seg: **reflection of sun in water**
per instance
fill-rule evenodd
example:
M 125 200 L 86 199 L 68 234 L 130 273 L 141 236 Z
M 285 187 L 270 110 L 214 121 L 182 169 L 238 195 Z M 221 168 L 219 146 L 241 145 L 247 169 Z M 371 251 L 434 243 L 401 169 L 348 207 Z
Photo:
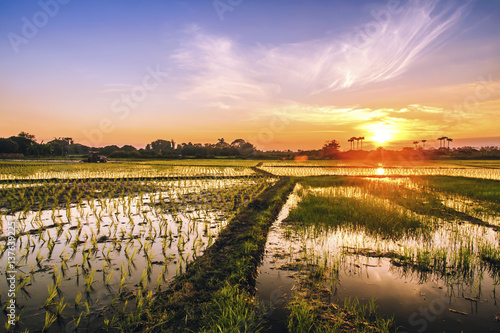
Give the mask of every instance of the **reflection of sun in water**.
M 382 168 L 378 168 L 377 170 L 377 174 L 380 175 L 384 175 L 385 174 L 385 170 Z

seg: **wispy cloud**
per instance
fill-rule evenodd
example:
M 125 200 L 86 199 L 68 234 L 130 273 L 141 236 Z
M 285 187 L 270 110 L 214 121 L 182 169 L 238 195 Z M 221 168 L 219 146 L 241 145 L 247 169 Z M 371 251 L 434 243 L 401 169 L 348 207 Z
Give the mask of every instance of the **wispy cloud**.
M 400 128 L 400 132 L 411 131 L 426 131 L 431 127 L 433 132 L 437 128 L 443 128 L 448 125 L 441 120 L 446 110 L 423 105 L 413 104 L 400 109 L 386 108 L 361 108 L 358 106 L 345 107 L 333 106 L 322 106 L 297 103 L 288 103 L 288 105 L 281 107 L 272 107 L 256 110 L 253 116 L 254 120 L 267 116 L 278 116 L 292 121 L 314 125 L 346 126 L 352 128 L 358 128 L 362 129 L 371 124 L 385 124 L 395 128 Z M 408 127 L 400 127 L 404 124 Z
M 246 45 L 222 36 L 212 36 L 196 26 L 190 27 L 186 33 L 186 40 L 171 56 L 184 79 L 180 97 L 185 98 L 195 98 L 204 102 L 222 103 L 227 106 L 243 102 L 262 102 L 279 99 L 288 100 L 296 100 L 324 92 L 331 92 L 349 88 L 354 89 L 372 83 L 381 82 L 396 77 L 407 70 L 420 57 L 434 46 L 442 42 L 446 32 L 456 25 L 469 9 L 470 3 L 464 5 L 444 8 L 435 0 L 412 0 L 391 13 L 385 7 L 371 13 L 381 13 L 385 10 L 388 14 L 382 18 L 368 17 L 366 23 L 346 31 L 343 35 L 289 44 L 265 46 L 261 45 Z
M 260 79 L 261 74 L 258 68 L 252 65 L 252 57 L 245 53 L 241 48 L 228 38 L 224 37 L 213 36 L 203 33 L 199 27 L 193 26 L 188 29 L 188 39 L 183 43 L 182 47 L 174 52 L 171 57 L 176 63 L 183 74 L 186 85 L 180 94 L 180 98 L 195 98 L 204 102 L 211 100 L 218 104 L 227 105 L 226 103 L 231 103 L 254 99 L 265 100 L 277 92 L 278 86 Z
M 392 110 L 390 109 L 378 109 L 376 110 L 368 108 L 350 107 L 324 106 L 318 106 L 302 104 L 290 104 L 285 107 L 259 110 L 255 116 L 259 118 L 259 114 L 275 114 L 289 119 L 294 121 L 305 122 L 313 124 L 352 125 L 360 122 L 361 121 L 369 121 L 382 119 L 390 114 Z

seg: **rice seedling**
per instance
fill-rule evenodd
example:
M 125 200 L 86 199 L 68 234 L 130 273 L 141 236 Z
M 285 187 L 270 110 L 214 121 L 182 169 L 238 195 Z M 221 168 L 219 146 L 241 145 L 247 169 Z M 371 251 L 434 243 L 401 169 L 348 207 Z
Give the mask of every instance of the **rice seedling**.
M 290 306 L 291 315 L 289 316 L 288 323 L 288 327 L 290 332 L 314 332 L 315 317 L 313 311 L 309 303 L 302 299 L 296 299 Z M 333 326 L 337 329 L 339 328 Z
M 305 194 L 298 207 L 291 211 L 288 220 L 291 221 L 301 221 L 302 223 L 309 223 L 320 224 L 334 228 L 343 224 L 349 224 L 356 227 L 361 226 L 374 234 L 380 234 L 387 237 L 400 237 L 408 231 L 413 231 L 424 228 L 425 226 L 420 219 L 410 214 L 393 207 L 384 205 L 377 201 L 369 198 L 363 199 L 353 197 L 349 197 L 330 195 L 325 196 L 312 194 Z
M 78 292 L 75 297 L 74 303 L 74 307 L 77 308 L 79 306 L 80 306 L 82 298 L 82 293 L 80 292 Z
M 84 314 L 85 313 L 81 312 L 78 317 L 79 318 L 73 318 L 73 321 L 75 330 L 79 327 L 81 320 Z
M 91 273 L 89 275 L 85 276 L 85 278 L 86 292 L 89 293 L 91 292 L 93 288 L 92 286 L 95 281 L 94 280 L 94 276 L 96 272 L 96 270 L 92 269 Z
M 62 318 L 63 316 L 63 311 L 67 304 L 68 303 L 64 303 L 64 297 L 62 297 L 56 305 L 55 312 L 56 317 L 58 318 Z
M 280 232 L 279 240 L 275 239 L 280 256 L 272 257 L 271 262 L 302 262 L 317 268 L 306 271 L 308 276 L 333 291 L 337 290 L 335 281 L 339 282 L 343 279 L 356 280 L 355 275 L 363 275 L 364 264 L 368 278 L 368 267 L 384 267 L 388 264 L 393 272 L 397 270 L 409 285 L 416 282 L 441 281 L 447 286 L 461 286 L 459 298 L 478 299 L 486 286 L 492 286 L 486 279 L 499 279 L 487 257 L 494 263 L 499 242 L 495 231 L 480 223 L 471 224 L 464 216 L 446 208 L 437 195 L 422 190 L 416 179 L 386 180 L 323 178 L 303 180 L 305 190 L 296 192 L 299 200 L 298 206 L 278 228 Z M 382 209 L 407 216 L 419 223 L 415 226 L 403 227 L 401 232 L 382 232 L 384 219 L 377 220 L 377 211 Z M 300 317 L 300 311 L 310 310 L 302 323 L 306 323 L 310 315 L 320 317 L 327 315 L 321 306 L 315 308 L 316 300 L 305 298 L 306 304 L 302 310 L 299 303 L 292 305 L 297 307 L 295 320 Z M 308 196 L 335 198 L 329 202 L 338 205 L 345 198 L 355 200 L 346 200 L 338 207 L 330 208 L 328 204 L 316 204 L 315 209 L 303 209 L 312 204 Z M 381 332 L 394 330 L 394 320 L 385 318 L 371 318 Z M 340 331 L 345 330 L 339 322 L 330 322 L 325 326 L 313 321 L 312 331 L 335 331 L 334 326 Z M 323 261 L 331 254 L 345 255 L 346 261 L 339 261 L 331 271 Z M 363 306 L 359 305 L 353 306 L 352 302 L 343 307 L 350 307 L 349 313 Z M 365 310 L 365 315 L 372 317 L 373 310 Z M 370 203 L 378 203 L 379 207 L 374 209 Z M 284 260 L 280 259 L 283 252 L 288 253 Z M 364 201 L 364 206 L 359 205 L 356 200 Z M 360 326 L 357 331 L 369 330 Z M 309 292 L 311 288 L 307 287 L 302 292 Z M 336 189 L 324 189 L 329 185 Z M 464 295 L 465 286 L 470 286 Z M 379 272 L 383 268 L 372 268 Z M 274 264 L 275 270 L 280 264 Z M 372 226 L 374 220 L 379 222 Z
M 207 333 L 212 332 L 259 332 L 263 329 L 259 325 L 262 320 L 255 311 L 256 305 L 250 295 L 244 292 L 242 292 L 237 288 L 228 285 L 219 291 L 215 297 L 214 301 L 214 305 L 215 316 L 209 319 L 207 327 L 201 331 Z
M 51 305 L 54 299 L 58 294 L 57 288 L 56 287 L 52 285 L 53 286 L 48 286 L 48 290 L 49 294 L 43 306 L 45 308 Z
M 258 188 L 264 188 L 270 184 L 254 178 L 240 179 L 185 179 L 154 181 L 116 180 L 96 179 L 63 181 L 53 180 L 29 186 L 17 186 L 8 191 L 0 188 L 6 195 L 1 197 L 0 207 L 7 207 L 14 215 L 8 215 L 3 209 L 0 220 L 17 218 L 27 232 L 19 238 L 23 247 L 21 263 L 30 267 L 31 281 L 24 286 L 25 290 L 36 289 L 46 282 L 46 271 L 52 269 L 55 260 L 57 266 L 48 277 L 53 279 L 45 306 L 56 309 L 59 304 L 62 317 L 69 310 L 61 301 L 63 291 L 67 299 L 74 297 L 75 307 L 84 306 L 88 315 L 94 310 L 89 305 L 96 301 L 98 291 L 105 287 L 119 287 L 107 290 L 118 290 L 118 296 L 127 285 L 140 283 L 147 305 L 149 289 L 159 288 L 160 281 L 166 281 L 173 276 L 174 271 L 167 272 L 170 267 L 177 267 L 179 271 L 199 253 L 205 250 L 233 214 L 232 210 L 243 205 L 235 206 L 236 194 L 242 192 L 241 197 L 256 195 Z M 102 281 L 95 278 L 96 262 L 103 260 Z M 120 278 L 114 279 L 113 271 L 121 266 L 121 253 L 126 255 Z M 166 261 L 161 270 L 156 270 L 152 267 L 162 260 Z M 136 272 L 135 263 L 145 264 L 145 270 Z M 42 327 L 43 318 L 34 316 L 33 326 L 38 319 L 38 327 Z M 214 207 L 210 207 L 207 198 L 213 192 Z M 75 277 L 75 283 L 71 289 L 66 281 Z M 158 286 L 148 286 L 151 279 L 158 280 Z M 84 291 L 87 297 L 86 306 L 81 299 Z M 203 228 L 206 224 L 208 238 L 203 235 Z M 80 284 L 81 274 L 84 281 Z M 244 190 L 250 186 L 253 190 Z
M 84 304 L 85 308 L 85 315 L 87 316 L 91 315 L 90 305 L 89 304 L 87 300 L 86 300 Z
M 45 321 L 42 330 L 42 332 L 44 332 L 49 329 L 52 324 L 57 320 L 57 316 L 52 314 L 47 311 L 46 310 L 45 317 Z

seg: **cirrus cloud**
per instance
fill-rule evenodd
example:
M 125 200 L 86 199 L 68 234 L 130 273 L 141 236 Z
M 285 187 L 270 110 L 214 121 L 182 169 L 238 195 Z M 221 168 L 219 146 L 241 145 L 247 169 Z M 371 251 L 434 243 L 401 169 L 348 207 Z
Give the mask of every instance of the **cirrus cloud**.
M 179 72 L 180 98 L 198 100 L 202 103 L 210 103 L 234 106 L 240 103 L 261 103 L 311 98 L 320 93 L 340 91 L 344 89 L 356 89 L 368 84 L 386 81 L 400 75 L 410 68 L 412 64 L 438 44 L 443 42 L 446 35 L 466 14 L 470 7 L 470 1 L 458 7 L 445 7 L 435 0 L 413 0 L 401 6 L 395 14 L 390 14 L 376 22 L 374 17 L 369 18 L 365 25 L 354 27 L 342 35 L 299 42 L 277 45 L 247 45 L 223 36 L 215 36 L 205 32 L 199 26 L 193 26 L 186 30 L 184 40 L 179 47 L 171 56 Z M 379 26 L 370 35 L 367 29 L 375 23 Z M 359 32 L 364 30 L 363 43 L 359 42 Z

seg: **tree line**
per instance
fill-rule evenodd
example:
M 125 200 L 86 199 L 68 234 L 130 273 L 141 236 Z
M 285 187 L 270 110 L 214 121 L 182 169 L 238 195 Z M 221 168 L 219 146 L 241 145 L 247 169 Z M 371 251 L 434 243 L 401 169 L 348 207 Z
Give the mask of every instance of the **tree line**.
M 253 144 L 241 139 L 237 139 L 231 142 L 226 142 L 224 138 L 219 138 L 217 143 L 192 143 L 192 142 L 176 144 L 174 140 L 168 140 L 158 139 L 146 145 L 145 148 L 138 149 L 130 145 L 125 145 L 121 147 L 114 145 L 96 148 L 77 143 L 70 137 L 59 137 L 45 143 L 43 141 L 38 143 L 34 135 L 26 132 L 20 132 L 17 136 L 13 136 L 6 138 L 0 138 L 0 154 L 6 155 L 31 156 L 57 156 L 86 155 L 91 151 L 97 151 L 101 154 L 113 158 L 128 158 L 133 157 L 142 158 L 172 158 L 189 157 L 202 158 L 225 157 L 247 157 L 258 152 Z
M 38 157 L 46 157 L 50 156 L 59 157 L 80 155 L 85 157 L 91 151 L 97 151 L 102 155 L 112 158 L 214 158 L 221 157 L 269 159 L 293 159 L 299 156 L 309 159 L 376 159 L 380 158 L 395 159 L 408 158 L 418 153 L 419 158 L 432 159 L 450 158 L 455 159 L 500 159 L 500 147 L 492 146 L 477 148 L 468 146 L 455 148 L 423 149 L 419 147 L 406 147 L 399 151 L 386 150 L 381 147 L 372 151 L 365 151 L 354 148 L 351 140 L 351 150 L 340 152 L 340 143 L 336 140 L 329 140 L 325 142 L 321 149 L 311 150 L 300 150 L 294 153 L 290 150 L 280 151 L 259 151 L 253 144 L 242 139 L 237 139 L 231 142 L 226 142 L 224 138 L 220 138 L 216 143 L 192 143 L 192 142 L 176 144 L 174 140 L 157 139 L 140 149 L 130 145 L 125 145 L 121 147 L 114 145 L 96 148 L 77 143 L 70 137 L 58 137 L 46 143 L 42 142 L 38 143 L 34 135 L 26 132 L 21 132 L 16 136 L 12 136 L 8 138 L 0 138 L 0 157 L 21 157 L 25 156 Z

